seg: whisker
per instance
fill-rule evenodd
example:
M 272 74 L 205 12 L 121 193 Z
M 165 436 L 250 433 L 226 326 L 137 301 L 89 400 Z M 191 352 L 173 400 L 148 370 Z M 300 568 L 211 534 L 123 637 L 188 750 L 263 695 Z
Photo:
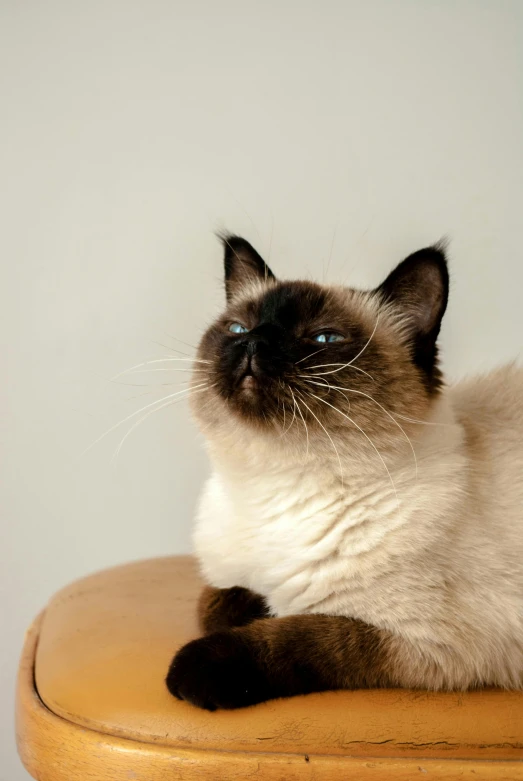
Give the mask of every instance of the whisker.
M 191 348 L 197 351 L 198 347 L 192 344 L 185 342 L 185 341 L 178 338 L 169 333 L 164 331 L 165 335 L 167 335 L 169 338 L 174 340 Z M 170 347 L 167 349 L 175 349 Z M 182 351 L 176 350 L 177 352 L 181 352 Z
M 417 424 L 431 426 L 437 426 L 446 427 L 451 425 L 450 423 L 446 423 L 430 421 L 423 421 L 416 419 L 411 418 L 400 414 L 396 412 L 395 415 L 403 420 Z
M 167 368 L 143 369 L 139 370 L 135 370 L 127 372 L 129 374 L 147 373 L 162 372 L 189 372 L 193 373 L 195 372 L 204 373 L 208 374 L 213 372 L 209 369 L 207 367 L 203 368 L 190 367 L 188 368 L 179 368 L 169 367 Z
M 368 340 L 364 346 L 356 356 L 348 363 L 343 365 L 338 369 L 333 370 L 329 372 L 325 372 L 324 374 L 336 373 L 342 369 L 340 368 L 345 368 L 351 366 L 365 351 L 368 347 L 372 340 L 375 334 L 379 321 L 379 313 L 377 319 L 371 335 Z
M 79 458 L 83 457 L 83 456 L 110 433 L 128 420 L 153 406 L 183 393 L 188 393 L 193 390 L 208 384 L 206 383 L 201 383 L 191 388 L 186 388 L 150 403 L 141 409 L 132 413 L 114 425 L 92 443 L 83 451 L 80 453 Z
M 341 368 L 350 368 L 364 374 L 370 378 L 375 383 L 375 378 L 367 372 L 359 367 L 354 365 L 337 363 L 331 363 L 329 364 L 317 365 L 310 367 L 305 367 L 306 370 L 313 370 L 319 368 L 334 366 L 339 366 L 341 371 Z M 311 376 L 324 376 L 324 375 L 333 373 L 335 372 L 319 372 L 315 374 L 311 374 Z
M 169 345 L 167 345 L 156 340 L 148 340 L 153 344 L 155 344 L 171 351 L 171 352 L 175 352 L 180 354 L 181 355 L 191 357 L 189 354 L 176 348 L 174 348 Z M 188 346 L 193 347 L 192 345 L 188 345 Z M 193 349 L 197 349 L 195 346 Z M 169 338 L 173 338 L 175 337 L 171 337 Z
M 390 472 L 380 452 L 367 434 L 353 419 L 334 406 L 314 394 L 309 394 L 333 409 L 352 423 L 365 437 L 369 442 L 379 457 L 387 473 L 395 494 L 397 504 L 399 508 L 399 500 L 396 488 Z
M 291 422 L 287 429 L 283 431 L 281 436 L 283 437 L 291 428 L 296 418 L 296 401 L 293 395 L 293 400 L 294 404 L 293 409 L 293 418 L 292 416 Z M 284 407 L 284 411 L 285 409 L 285 403 L 283 401 Z M 290 391 L 290 387 L 288 385 L 289 389 Z
M 375 325 L 371 334 L 367 342 L 357 355 L 353 358 L 349 364 L 350 365 L 360 357 L 365 351 L 367 349 L 373 338 L 377 329 L 380 317 L 379 312 L 378 314 Z
M 319 419 L 310 408 L 302 398 L 302 402 L 306 408 L 315 419 L 324 431 L 329 439 L 334 449 L 339 463 L 340 469 L 341 486 L 344 487 L 343 470 L 341 460 L 337 449 L 330 435 Z M 307 394 L 312 396 L 314 394 Z
M 323 380 L 320 382 L 316 382 L 312 380 L 308 379 L 307 375 L 298 375 L 299 378 L 305 379 L 306 383 L 317 385 L 321 387 L 325 387 L 329 389 L 337 390 L 342 393 L 347 402 L 349 406 L 349 413 L 350 411 L 350 401 L 343 391 L 350 390 L 345 388 L 341 388 L 337 386 L 332 386 L 327 380 Z
M 345 391 L 366 397 L 379 407 L 393 422 L 400 430 L 409 444 L 414 458 L 416 479 L 418 479 L 418 466 L 417 457 L 412 442 L 403 428 L 388 410 L 370 395 L 360 391 L 349 388 L 342 388 L 338 386 L 330 386 L 331 389 L 339 391 L 343 393 Z M 320 385 L 321 384 L 310 380 L 305 380 L 310 384 Z
M 283 420 L 282 429 L 282 437 L 285 429 L 286 417 L 286 415 L 285 402 L 283 398 L 282 399 Z M 281 386 L 282 384 L 281 380 L 278 380 L 278 386 Z M 278 406 L 279 408 L 279 404 L 278 402 Z
M 289 390 L 293 398 L 295 404 L 304 426 L 306 433 L 306 440 L 307 444 L 306 449 L 305 461 L 307 461 L 309 454 L 309 433 L 307 425 L 304 417 L 300 407 L 296 400 L 296 399 L 292 390 L 289 385 Z
M 123 400 L 127 402 L 134 399 L 142 397 L 146 395 L 150 395 L 153 391 L 154 390 L 150 390 L 137 394 L 135 394 Z
M 307 360 L 320 352 L 324 351 L 329 348 L 322 348 L 314 352 L 295 362 L 295 366 L 303 361 Z
M 166 407 L 171 406 L 181 401 L 184 401 L 186 397 L 173 401 L 167 401 L 154 409 L 150 410 L 131 426 L 120 442 L 111 459 L 112 464 L 116 463 L 116 461 L 123 445 L 126 440 L 135 428 L 139 426 L 143 421 L 151 415 Z M 207 386 L 193 391 L 196 393 L 205 392 L 211 386 Z
M 213 362 L 201 359 L 183 358 L 168 356 L 163 358 L 159 358 L 148 361 L 143 362 L 120 372 L 112 377 L 111 380 L 118 379 L 119 377 L 140 367 L 161 362 L 178 361 L 189 361 L 208 364 Z
M 151 383 L 130 383 L 118 381 L 116 380 L 106 379 L 106 381 L 115 384 L 128 387 L 158 387 L 171 386 L 175 383 L 169 382 L 157 383 L 152 386 Z
M 189 379 L 187 380 L 183 380 L 176 383 L 159 383 L 155 385 L 151 385 L 146 383 L 141 384 L 123 383 L 114 383 L 132 387 L 134 386 L 139 387 L 147 387 L 150 389 L 148 391 L 128 397 L 124 400 L 127 401 L 145 395 L 152 393 L 157 389 L 163 387 L 170 387 L 184 385 L 188 384 L 193 380 Z

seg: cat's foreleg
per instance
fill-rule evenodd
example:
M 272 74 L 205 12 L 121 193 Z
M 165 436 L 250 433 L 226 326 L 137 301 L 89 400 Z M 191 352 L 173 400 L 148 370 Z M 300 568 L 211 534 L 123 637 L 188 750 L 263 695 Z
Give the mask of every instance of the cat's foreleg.
M 174 657 L 167 678 L 167 685 L 172 694 L 202 708 L 210 710 L 241 707 L 275 698 L 333 689 L 350 689 L 394 685 L 390 658 L 388 633 L 354 619 L 319 615 L 298 615 L 289 617 L 260 619 L 245 626 L 213 633 L 187 644 Z

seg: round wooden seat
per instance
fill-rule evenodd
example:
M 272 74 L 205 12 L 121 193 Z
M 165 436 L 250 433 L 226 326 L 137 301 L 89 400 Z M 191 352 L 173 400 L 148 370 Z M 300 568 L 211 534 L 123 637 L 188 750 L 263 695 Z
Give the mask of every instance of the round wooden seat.
M 208 713 L 171 697 L 163 681 L 172 655 L 185 642 L 197 636 L 196 602 L 201 585 L 195 561 L 189 557 L 171 557 L 128 564 L 84 578 L 59 592 L 29 630 L 20 667 L 17 701 L 17 733 L 20 756 L 30 774 L 41 781 L 158 781 L 168 779 L 254 779 L 277 781 L 344 779 L 397 779 L 428 778 L 523 779 L 523 694 L 493 690 L 446 694 L 392 690 L 331 692 L 269 702 L 242 710 Z

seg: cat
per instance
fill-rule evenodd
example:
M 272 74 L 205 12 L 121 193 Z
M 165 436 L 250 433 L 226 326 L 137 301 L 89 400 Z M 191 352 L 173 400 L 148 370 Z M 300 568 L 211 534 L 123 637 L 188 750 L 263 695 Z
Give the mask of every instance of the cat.
M 513 364 L 447 388 L 439 365 L 437 340 L 448 297 L 449 278 L 444 246 L 437 245 L 415 252 L 400 263 L 376 290 L 364 291 L 303 281 L 279 281 L 253 247 L 239 236 L 224 237 L 226 311 L 205 333 L 198 348 L 197 390 L 192 391 L 192 410 L 205 435 L 213 471 L 202 495 L 194 535 L 195 548 L 206 583 L 197 608 L 203 636 L 182 647 L 172 662 L 165 682 L 173 695 L 208 710 L 243 707 L 275 698 L 325 690 L 370 687 L 408 687 L 435 690 L 460 690 L 487 685 L 518 689 L 523 687 L 523 370 Z

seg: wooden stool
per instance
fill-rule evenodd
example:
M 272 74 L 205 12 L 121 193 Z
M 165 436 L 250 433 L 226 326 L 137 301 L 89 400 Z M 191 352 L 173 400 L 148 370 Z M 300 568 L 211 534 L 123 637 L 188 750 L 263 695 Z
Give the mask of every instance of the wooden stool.
M 269 702 L 243 710 L 208 713 L 171 698 L 163 682 L 172 655 L 182 644 L 198 635 L 195 619 L 196 600 L 201 586 L 195 561 L 189 557 L 173 557 L 128 564 L 82 579 L 59 592 L 28 632 L 20 668 L 17 699 L 17 732 L 19 753 L 28 772 L 39 781 L 162 781 L 174 779 L 283 781 L 331 779 L 380 781 L 416 779 L 523 779 L 523 694 L 493 690 L 452 694 L 383 690 L 331 692 Z

